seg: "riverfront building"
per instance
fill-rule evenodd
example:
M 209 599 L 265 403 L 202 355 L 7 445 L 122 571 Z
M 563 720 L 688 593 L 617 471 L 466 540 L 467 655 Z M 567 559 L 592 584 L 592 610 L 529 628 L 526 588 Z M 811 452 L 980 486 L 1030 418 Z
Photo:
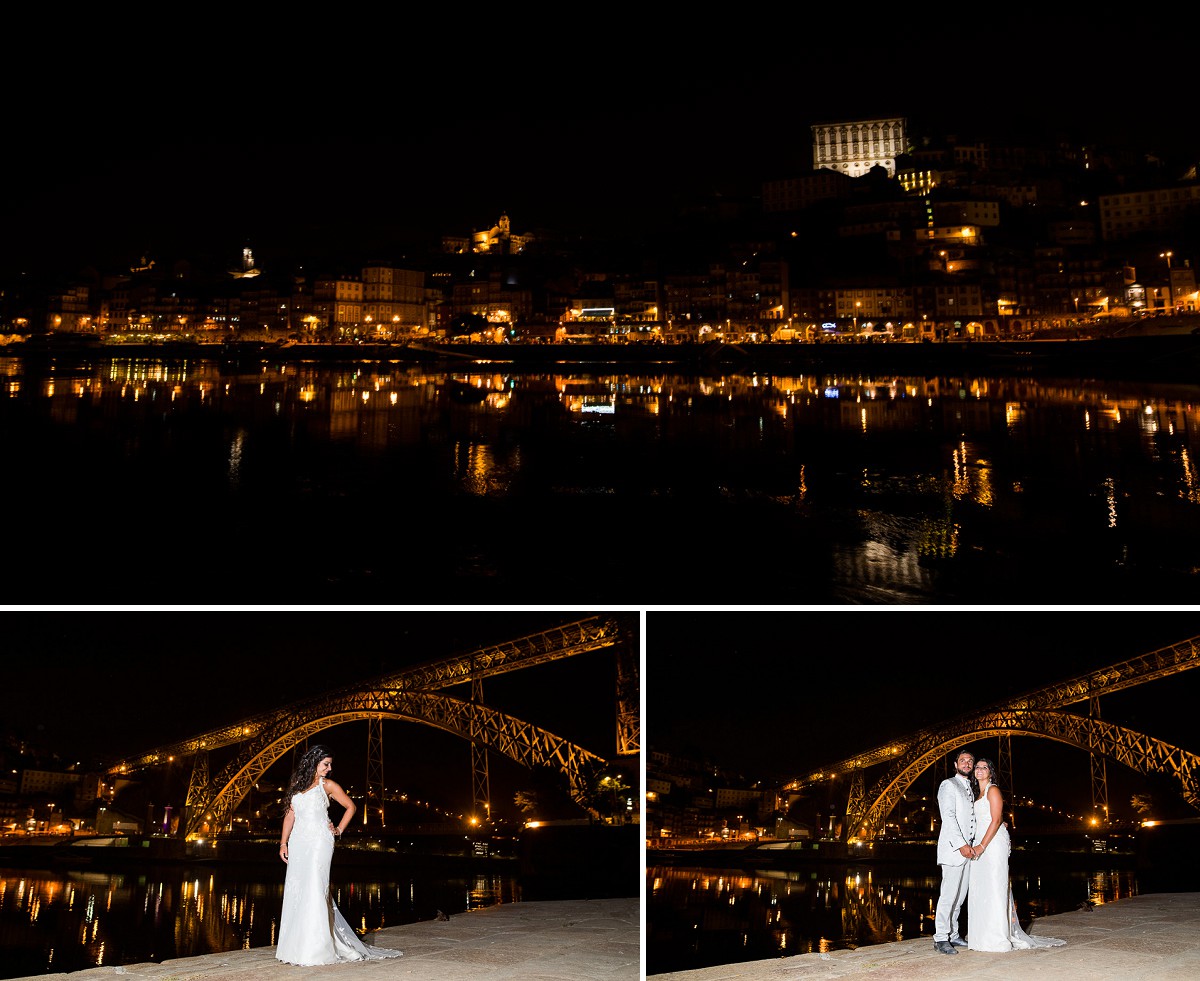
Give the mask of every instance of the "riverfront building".
M 1117 241 L 1131 238 L 1141 233 L 1173 233 L 1181 231 L 1188 220 L 1193 221 L 1200 210 L 1200 183 L 1193 181 L 1168 187 L 1139 189 L 1101 195 L 1099 199 L 1099 208 L 1101 235 L 1105 241 Z

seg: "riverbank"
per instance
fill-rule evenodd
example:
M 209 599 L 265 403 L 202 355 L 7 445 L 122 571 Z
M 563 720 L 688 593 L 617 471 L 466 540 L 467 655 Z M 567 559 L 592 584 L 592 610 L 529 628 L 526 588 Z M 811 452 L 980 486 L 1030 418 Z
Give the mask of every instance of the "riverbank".
M 588 824 L 534 827 L 515 835 L 474 835 L 412 832 L 388 835 L 351 835 L 338 841 L 333 867 L 341 874 L 355 874 L 358 869 L 439 869 L 457 873 L 518 875 L 525 890 L 543 899 L 570 898 L 583 892 L 595 898 L 635 894 L 640 874 L 641 826 Z M 163 835 L 134 835 L 30 836 L 0 843 L 0 867 L 62 869 L 107 872 L 173 865 L 237 867 L 254 866 L 278 867 L 278 836 L 230 835 L 193 841 Z
M 402 950 L 403 958 L 301 968 L 277 962 L 272 946 L 137 964 L 100 966 L 67 974 L 44 973 L 17 981 L 53 981 L 69 978 L 73 981 L 96 981 L 118 975 L 150 981 L 249 981 L 267 976 L 279 979 L 343 978 L 352 971 L 355 981 L 389 981 L 406 976 L 431 981 L 507 981 L 518 978 L 546 981 L 632 981 L 640 977 L 640 904 L 636 898 L 518 903 L 471 911 L 459 915 L 382 929 L 366 938 L 375 946 Z
M 891 981 L 991 981 L 1035 975 L 1040 981 L 1169 981 L 1200 977 L 1200 893 L 1160 893 L 1143 895 L 1035 920 L 1028 930 L 1032 935 L 1064 939 L 1067 946 L 999 954 L 961 950 L 951 957 L 934 951 L 930 936 L 849 950 L 807 953 L 786 957 L 652 975 L 657 981 L 760 981 L 869 978 Z
M 1152 891 L 1170 891 L 1200 879 L 1200 817 L 1158 821 L 1136 828 L 1097 833 L 1065 829 L 1042 829 L 1015 835 L 1011 860 L 1014 867 L 1090 868 L 1100 861 L 1108 868 L 1134 868 Z M 732 844 L 649 847 L 646 852 L 647 866 L 759 870 L 795 870 L 823 865 L 888 864 L 932 867 L 936 865 L 936 841 L 878 841 L 852 844 L 840 841 L 799 839 L 764 842 L 746 845 Z
M 250 341 L 211 345 L 179 341 L 135 344 L 102 344 L 65 337 L 43 343 L 11 346 L 8 353 L 35 367 L 48 364 L 64 365 L 116 358 L 147 358 L 218 361 L 234 371 L 266 363 L 366 364 L 377 363 L 434 367 L 449 370 L 495 365 L 514 370 L 561 370 L 566 366 L 705 372 L 833 372 L 850 370 L 892 374 L 1018 373 L 1079 377 L 1116 377 L 1191 381 L 1200 371 L 1200 336 L 1189 331 L 1146 333 L 1130 332 L 1087 338 L 1064 337 L 1012 340 L 922 342 L 844 341 L 739 344 L 709 343 L 485 344 L 481 343 L 315 344 L 274 344 Z

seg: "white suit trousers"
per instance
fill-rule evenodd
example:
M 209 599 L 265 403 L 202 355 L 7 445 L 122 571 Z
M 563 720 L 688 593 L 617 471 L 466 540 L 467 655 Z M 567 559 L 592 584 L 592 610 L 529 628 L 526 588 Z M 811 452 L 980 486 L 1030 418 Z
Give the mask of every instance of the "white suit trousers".
M 967 895 L 971 862 L 968 860 L 959 865 L 941 865 L 942 877 L 940 892 L 935 911 L 935 926 L 934 941 L 942 941 L 960 939 L 959 926 L 960 911 Z

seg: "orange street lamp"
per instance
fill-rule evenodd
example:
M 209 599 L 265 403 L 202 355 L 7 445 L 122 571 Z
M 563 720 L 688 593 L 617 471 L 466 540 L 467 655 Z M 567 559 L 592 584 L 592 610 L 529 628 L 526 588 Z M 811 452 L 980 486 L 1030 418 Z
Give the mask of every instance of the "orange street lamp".
M 1174 304 L 1171 277 L 1171 260 L 1173 256 L 1173 252 L 1168 250 L 1160 254 L 1160 258 L 1164 258 L 1166 261 L 1168 272 L 1167 288 L 1168 292 L 1168 305 L 1171 311 L 1174 312 Z

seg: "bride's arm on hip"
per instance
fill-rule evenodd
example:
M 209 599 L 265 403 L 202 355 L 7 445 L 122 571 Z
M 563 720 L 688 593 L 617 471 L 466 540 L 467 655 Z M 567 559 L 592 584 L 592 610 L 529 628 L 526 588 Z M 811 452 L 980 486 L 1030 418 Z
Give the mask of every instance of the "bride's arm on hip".
M 334 829 L 334 834 L 340 836 L 353 818 L 356 811 L 356 806 L 352 800 L 336 782 L 326 779 L 325 784 L 325 790 L 329 797 L 341 805 L 345 810 L 340 822 Z

